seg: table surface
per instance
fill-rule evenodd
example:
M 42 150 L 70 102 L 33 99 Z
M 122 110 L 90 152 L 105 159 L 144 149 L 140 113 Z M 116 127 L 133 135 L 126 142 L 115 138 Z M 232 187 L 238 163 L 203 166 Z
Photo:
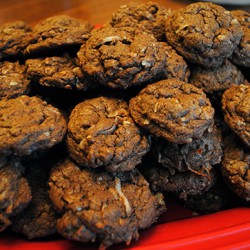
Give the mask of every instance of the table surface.
M 132 1 L 127 0 L 24 0 L 0 0 L 0 25 L 5 24 L 3 23 L 19 20 L 25 21 L 31 25 L 35 25 L 38 21 L 53 15 L 66 14 L 78 18 L 90 21 L 93 24 L 102 24 L 109 20 L 113 11 L 117 9 L 122 5 Z M 166 7 L 173 9 L 178 9 L 187 5 L 195 1 L 187 0 L 155 0 L 154 2 Z M 242 8 L 248 11 L 250 10 L 250 6 L 241 7 L 237 6 L 225 6 L 226 8 L 231 9 Z M 134 2 L 141 3 L 146 3 L 150 1 L 138 0 L 134 0 Z

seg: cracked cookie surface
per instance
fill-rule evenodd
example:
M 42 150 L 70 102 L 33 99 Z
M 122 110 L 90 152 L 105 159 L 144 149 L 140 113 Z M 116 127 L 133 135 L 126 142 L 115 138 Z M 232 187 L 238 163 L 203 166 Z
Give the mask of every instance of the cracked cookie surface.
M 164 80 L 151 84 L 146 87 L 135 97 L 130 100 L 129 106 L 130 112 L 135 122 L 156 136 L 161 137 L 172 142 L 182 144 L 191 143 L 193 139 L 199 139 L 207 128 L 213 123 L 214 110 L 212 107 L 210 102 L 203 91 L 192 85 L 174 78 L 170 79 Z
M 50 197 L 56 208 L 62 213 L 62 217 L 58 221 L 58 232 L 68 239 L 85 242 L 92 241 L 99 241 L 101 244 L 100 248 L 103 249 L 113 244 L 121 242 L 125 242 L 129 244 L 131 240 L 138 238 L 138 230 L 147 228 L 156 221 L 160 214 L 165 211 L 165 204 L 161 192 L 154 195 L 151 192 L 148 184 L 140 173 L 136 169 L 127 172 L 112 174 L 99 169 L 80 168 L 72 161 L 68 159 L 58 164 L 52 169 L 49 183 L 50 187 Z
M 90 99 L 78 104 L 71 113 L 68 125 L 67 144 L 69 153 L 73 159 L 81 165 L 94 168 L 101 166 L 112 172 L 117 171 L 125 171 L 130 170 L 140 163 L 142 156 L 146 154 L 150 147 L 148 139 L 135 124 L 129 114 L 127 103 L 119 99 L 103 97 L 97 97 L 99 98 Z
M 221 6 L 211 3 L 196 2 L 184 8 L 174 12 L 166 21 L 166 38 L 170 45 L 172 45 L 184 58 L 193 63 L 202 65 L 205 67 L 219 66 L 227 58 L 229 58 L 235 48 L 240 41 L 242 34 L 241 26 L 237 19 L 232 16 L 230 12 L 225 9 Z
M 67 124 L 65 119 L 58 109 L 49 104 L 37 97 L 31 97 L 25 95 L 12 99 L 4 101 L 0 101 L 0 126 L 1 130 L 0 135 L 0 153 L 7 156 L 11 154 L 22 156 L 27 156 L 37 151 L 49 149 L 56 144 L 62 141 L 67 129 Z

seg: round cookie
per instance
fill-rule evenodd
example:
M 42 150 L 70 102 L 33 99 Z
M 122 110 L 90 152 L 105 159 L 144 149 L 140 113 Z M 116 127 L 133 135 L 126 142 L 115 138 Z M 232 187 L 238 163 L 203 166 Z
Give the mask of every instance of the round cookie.
M 56 208 L 62 213 L 62 217 L 58 221 L 57 227 L 60 234 L 69 239 L 85 242 L 93 241 L 97 241 L 101 242 L 100 249 L 105 249 L 114 244 L 122 242 L 130 243 L 132 239 L 137 239 L 139 235 L 138 230 L 147 228 L 152 225 L 165 210 L 165 202 L 161 193 L 153 194 L 150 190 L 148 184 L 141 174 L 135 169 L 131 171 L 113 174 L 98 169 L 80 168 L 72 161 L 67 158 L 65 161 L 58 164 L 52 169 L 49 183 L 50 187 L 50 197 Z
M 87 81 L 83 74 L 83 73 L 76 60 L 67 55 L 63 56 L 58 56 L 42 58 L 32 59 L 28 59 L 25 63 L 27 75 L 34 81 L 38 81 L 42 85 L 48 87 L 52 87 L 70 89 L 82 90 L 86 90 L 88 87 Z
M 201 138 L 197 140 L 193 140 L 190 144 L 176 144 L 160 138 L 155 138 L 152 143 L 152 156 L 160 165 L 169 169 L 173 172 L 175 171 L 180 172 L 191 171 L 197 174 L 201 174 L 206 170 L 207 164 L 212 165 L 220 163 L 222 155 L 221 139 L 221 135 L 218 129 L 214 125 L 206 130 Z
M 4 155 L 7 156 L 12 154 L 20 156 L 27 156 L 38 151 L 49 149 L 56 144 L 62 141 L 67 129 L 67 124 L 65 119 L 58 109 L 48 104 L 44 101 L 37 97 L 31 97 L 25 95 L 12 99 L 4 101 L 0 101 L 0 151 L 0 155 Z
M 250 39 L 250 13 L 247 12 L 243 10 L 232 10 L 231 13 L 233 17 L 237 18 L 237 19 L 241 25 L 243 31 L 243 35 L 238 46 L 235 49 L 232 54 L 231 59 L 236 65 L 238 65 L 246 67 L 250 67 L 250 47 L 249 43 Z
M 146 31 L 154 35 L 158 41 L 165 41 L 165 23 L 168 16 L 173 12 L 169 9 L 165 9 L 164 7 L 160 6 L 156 3 L 151 2 L 143 4 L 138 4 L 133 2 L 128 4 L 120 6 L 120 8 L 113 12 L 111 20 L 107 23 L 114 27 L 131 27 L 138 28 L 143 31 Z
M 59 50 L 70 48 L 72 48 L 75 46 L 79 46 L 86 42 L 90 35 L 90 33 L 93 27 L 89 22 L 78 19 L 65 15 L 57 15 L 55 16 L 49 17 L 39 22 L 33 29 L 33 33 L 35 40 L 30 43 L 24 51 L 25 56 L 29 56 L 35 54 L 51 52 L 54 54 Z
M 104 166 L 107 170 L 112 172 L 119 171 L 125 171 L 133 169 L 141 160 L 142 156 L 148 152 L 150 145 L 147 138 L 135 124 L 129 114 L 127 102 L 119 99 L 102 97 L 86 100 L 78 104 L 71 113 L 68 125 L 67 144 L 70 156 L 80 165 L 93 168 Z
M 16 160 L 12 160 L 0 168 L 0 227 L 0 232 L 2 231 L 12 223 L 11 218 L 12 217 L 19 213 L 28 205 L 31 200 L 31 191 L 27 180 L 23 177 L 24 169 L 20 162 Z
M 166 55 L 164 45 L 156 40 L 151 34 L 129 27 L 118 28 L 107 26 L 94 30 L 86 44 L 82 45 L 77 55 L 84 73 L 92 79 L 102 85 L 112 88 L 126 89 L 130 87 L 151 82 L 156 79 L 164 77 L 164 71 L 166 67 Z
M 244 83 L 245 79 L 243 75 L 239 69 L 227 59 L 220 67 L 214 68 L 206 68 L 199 66 L 190 67 L 191 71 L 191 75 L 189 81 L 189 82 L 198 87 L 202 89 L 207 95 L 213 99 L 217 99 L 217 103 L 221 104 L 221 96 L 224 91 L 233 85 L 238 85 Z
M 0 60 L 2 59 L 11 57 L 11 58 L 20 56 L 25 48 L 35 39 L 30 26 L 23 21 L 14 21 L 16 22 L 12 22 L 6 23 L 0 27 Z
M 6 61 L 4 62 L 0 62 L 0 100 L 5 100 L 17 97 L 24 94 L 28 94 L 30 91 L 30 80 L 28 80 L 27 75 L 26 77 L 24 66 L 20 65 L 19 62 L 10 62 Z
M 250 150 L 243 145 L 235 136 L 231 135 L 224 138 L 224 152 L 221 169 L 223 176 L 229 186 L 238 196 L 247 201 L 250 201 Z
M 225 121 L 233 132 L 236 133 L 247 146 L 250 147 L 250 118 L 249 120 L 250 112 L 250 84 L 243 84 L 231 87 L 224 92 L 222 96 L 222 109 L 224 113 L 224 119 Z
M 130 99 L 129 107 L 131 115 L 138 125 L 144 128 L 157 137 L 161 137 L 174 143 L 184 144 L 189 143 L 201 137 L 206 129 L 213 123 L 214 110 L 211 105 L 209 100 L 201 89 L 180 80 L 172 78 L 164 80 L 151 84 L 146 87 L 135 97 Z
M 237 19 L 232 17 L 231 13 L 221 6 L 211 3 L 195 2 L 197 3 L 190 4 L 184 8 L 174 12 L 166 21 L 166 38 L 169 44 L 175 49 L 187 60 L 193 63 L 202 65 L 205 67 L 215 67 L 221 65 L 225 59 L 231 56 L 235 48 L 239 43 L 242 36 L 242 32 L 240 24 Z

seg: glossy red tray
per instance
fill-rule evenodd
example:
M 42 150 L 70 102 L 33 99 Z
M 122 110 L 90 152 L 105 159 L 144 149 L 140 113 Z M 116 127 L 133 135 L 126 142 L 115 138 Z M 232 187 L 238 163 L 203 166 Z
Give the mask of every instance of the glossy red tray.
M 183 208 L 170 199 L 168 207 L 168 210 L 160 219 L 158 224 L 153 226 L 149 229 L 140 232 L 140 236 L 138 241 L 133 241 L 128 247 L 124 244 L 120 244 L 113 246 L 107 249 L 114 250 L 130 249 L 135 250 L 155 250 L 178 249 L 193 250 L 200 249 L 204 250 L 219 249 L 250 249 L 250 208 L 236 208 L 215 213 L 208 215 L 196 215 L 191 211 Z M 98 244 L 88 244 L 66 240 L 59 237 L 55 237 L 44 240 L 34 241 L 27 241 L 22 236 L 9 232 L 4 232 L 0 234 L 0 250 L 75 250 L 94 250 L 98 249 Z

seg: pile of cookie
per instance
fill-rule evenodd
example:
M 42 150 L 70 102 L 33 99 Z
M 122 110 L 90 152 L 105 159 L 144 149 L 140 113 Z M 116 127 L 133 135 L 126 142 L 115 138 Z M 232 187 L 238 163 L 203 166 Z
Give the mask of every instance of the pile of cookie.
M 25 235 L 28 239 L 39 238 L 57 233 L 68 239 L 85 242 L 100 242 L 100 250 L 121 242 L 128 244 L 139 237 L 139 231 L 150 227 L 166 210 L 165 200 L 171 195 L 175 197 L 185 206 L 200 213 L 210 213 L 237 206 L 248 206 L 250 198 L 250 89 L 247 72 L 250 65 L 249 29 L 250 15 L 243 11 L 228 11 L 221 6 L 210 3 L 197 2 L 177 11 L 171 11 L 151 2 L 139 5 L 134 3 L 121 6 L 103 26 L 95 29 L 90 23 L 67 16 L 56 16 L 45 19 L 33 27 L 21 21 L 6 23 L 0 29 L 0 230 L 10 229 Z

